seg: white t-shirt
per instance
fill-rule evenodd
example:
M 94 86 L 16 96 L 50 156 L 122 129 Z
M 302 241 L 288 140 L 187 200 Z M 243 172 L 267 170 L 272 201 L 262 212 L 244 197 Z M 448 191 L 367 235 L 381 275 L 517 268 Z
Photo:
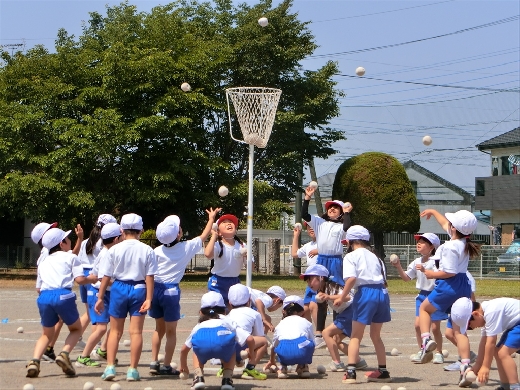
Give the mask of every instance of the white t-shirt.
M 89 240 L 90 239 L 86 239 L 82 241 L 78 257 L 84 268 L 92 268 L 95 261 L 100 252 L 103 247 L 103 243 L 101 239 L 99 239 L 92 249 L 92 253 L 87 255 L 86 250 L 86 245 Z
M 495 336 L 520 323 L 520 300 L 512 298 L 506 298 L 504 297 L 482 302 L 481 306 L 484 314 L 485 325 L 482 330 L 482 336 Z
M 273 337 L 273 346 L 277 346 L 281 340 L 293 340 L 303 336 L 308 339 L 314 341 L 314 336 L 313 327 L 312 323 L 304 318 L 297 315 L 292 315 L 286 317 L 280 321 L 280 323 L 276 326 Z
M 39 267 L 40 263 L 47 257 L 49 253 L 48 249 L 44 247 L 41 250 L 39 258 L 37 260 L 37 267 Z M 36 287 L 38 290 L 41 286 L 41 280 L 39 276 L 37 274 Z
M 83 276 L 83 269 L 77 256 L 69 252 L 57 251 L 45 258 L 38 267 L 38 276 L 41 281 L 40 291 L 67 288 L 72 288 L 75 278 L 79 276 Z
M 181 241 L 170 247 L 162 245 L 154 249 L 155 254 L 157 261 L 157 272 L 154 277 L 154 282 L 167 284 L 174 283 L 179 283 L 184 275 L 186 267 L 195 254 L 201 250 L 203 246 L 200 236 L 188 241 Z
M 448 273 L 458 274 L 459 273 L 466 273 L 469 262 L 469 254 L 465 252 L 466 239 L 458 239 L 447 241 L 438 247 L 435 254 L 430 258 L 433 260 L 439 260 L 439 270 Z
M 250 335 L 245 331 L 237 326 L 235 323 L 231 322 L 225 318 L 214 319 L 210 319 L 201 323 L 199 323 L 195 326 L 186 340 L 185 345 L 190 348 L 193 348 L 192 341 L 192 337 L 199 329 L 204 328 L 214 328 L 222 326 L 236 333 L 235 339 L 241 346 L 245 345 L 247 337 Z
M 223 251 L 222 256 L 218 257 L 221 250 L 221 246 L 219 242 L 215 242 L 214 249 L 214 265 L 211 271 L 212 274 L 224 277 L 238 277 L 243 266 L 247 261 L 247 255 L 241 253 L 240 249 L 245 246 L 236 241 L 233 246 L 229 246 L 222 241 Z
M 339 222 L 333 222 L 327 221 L 320 217 L 311 215 L 311 219 L 308 223 L 314 231 L 316 236 L 317 246 L 320 255 L 343 255 L 343 245 L 341 241 L 346 238 L 346 233 L 343 229 L 343 223 Z
M 310 257 L 309 256 L 310 251 L 317 249 L 317 243 L 316 241 L 312 241 L 305 244 L 300 248 L 297 251 L 297 257 L 300 258 L 306 258 L 306 262 L 308 267 L 309 267 L 316 264 L 317 260 L 317 255 Z
M 468 271 L 467 270 L 466 274 L 469 280 L 471 288 L 471 292 L 474 293 L 476 292 L 476 283 L 474 278 L 470 272 Z
M 99 272 L 116 280 L 127 281 L 140 281 L 145 280 L 146 276 L 153 275 L 157 272 L 157 261 L 153 249 L 149 246 L 135 239 L 127 239 L 110 248 L 106 257 L 106 261 L 101 262 Z
M 346 280 L 351 277 L 355 277 L 356 279 L 355 287 L 371 284 L 383 284 L 384 280 L 382 272 L 382 266 L 380 261 L 374 253 L 365 248 L 359 248 L 349 253 L 344 257 L 343 266 L 343 278 Z
M 102 262 L 106 262 L 107 260 L 108 252 L 108 248 L 104 247 L 101 250 L 95 260 L 91 271 L 90 272 L 91 275 L 95 275 L 99 278 L 97 279 L 102 279 L 104 275 L 100 269 L 100 263 Z M 97 282 L 91 284 L 94 288 L 99 289 L 101 284 L 102 283 L 98 280 Z M 110 291 L 111 287 L 110 284 L 107 288 L 107 291 Z
M 231 310 L 227 316 L 229 320 L 234 322 L 240 328 L 244 330 L 249 334 L 253 336 L 265 336 L 263 326 L 263 322 L 260 313 L 249 307 L 238 307 Z
M 273 305 L 273 299 L 267 294 L 259 290 L 248 287 L 250 294 L 251 303 L 252 307 L 257 307 L 256 302 L 259 298 L 261 300 L 264 305 L 265 309 L 267 309 Z
M 423 263 L 421 257 L 418 257 L 408 265 L 407 270 L 404 272 L 412 279 L 416 279 L 416 288 L 419 290 L 429 291 L 433 291 L 435 284 L 435 279 L 427 279 L 423 272 L 417 270 L 416 265 L 422 264 L 426 270 L 436 270 L 434 260 L 430 259 Z

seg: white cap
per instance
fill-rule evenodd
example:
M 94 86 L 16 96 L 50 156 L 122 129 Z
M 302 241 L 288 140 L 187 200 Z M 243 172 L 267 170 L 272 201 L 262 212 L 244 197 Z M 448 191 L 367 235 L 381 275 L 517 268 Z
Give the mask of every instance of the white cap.
M 369 241 L 370 239 L 370 234 L 368 230 L 364 227 L 360 225 L 353 225 L 347 230 L 346 235 L 346 239 L 350 241 L 353 240 L 360 240 Z
M 302 298 L 298 296 L 294 295 L 292 295 L 286 297 L 283 302 L 283 308 L 286 308 L 289 304 L 294 303 L 300 305 L 303 309 L 304 307 L 304 302 Z
M 327 209 L 332 205 L 334 204 L 340 207 L 343 212 L 344 203 L 342 201 L 338 200 L 332 200 L 325 203 L 325 209 Z
M 65 232 L 62 230 L 58 228 L 52 228 L 47 231 L 44 234 L 42 238 L 42 244 L 45 248 L 50 249 L 54 248 L 56 246 L 62 242 L 71 232 L 71 230 Z
M 460 210 L 455 213 L 445 213 L 445 216 L 448 220 L 458 231 L 464 235 L 470 235 L 477 227 L 477 220 L 475 216 L 470 211 L 464 210 Z
M 124 230 L 128 229 L 135 230 L 139 230 L 139 231 L 143 229 L 143 222 L 141 216 L 138 215 L 133 213 L 129 213 L 131 214 L 125 214 L 121 219 L 121 228 Z
M 283 288 L 275 285 L 276 286 L 272 286 L 267 290 L 267 294 L 273 294 L 277 296 L 278 298 L 282 299 L 282 301 L 286 298 L 286 294 Z
M 452 322 L 459 326 L 461 334 L 465 334 L 467 330 L 469 320 L 472 314 L 473 308 L 473 303 L 469 298 L 463 297 L 454 302 L 451 308 L 451 318 Z
M 101 238 L 103 239 L 107 239 L 120 236 L 121 234 L 121 227 L 118 223 L 111 222 L 104 225 L 101 230 Z
M 40 223 L 34 227 L 31 233 L 31 238 L 33 242 L 37 244 L 42 238 L 45 232 L 51 228 L 55 228 L 58 224 L 59 223 L 55 222 L 51 224 L 43 222 L 41 223 Z
M 176 215 L 169 215 L 171 216 L 167 216 L 164 220 L 164 222 L 172 222 L 178 226 L 180 226 L 180 218 Z
M 440 245 L 440 240 L 438 236 L 436 234 L 432 233 L 425 233 L 421 234 L 418 234 L 414 235 L 414 239 L 419 240 L 421 237 L 425 239 L 431 243 L 434 247 L 436 250 Z
M 315 264 L 310 266 L 309 266 L 304 273 L 300 275 L 300 279 L 304 279 L 305 276 L 314 276 L 327 277 L 329 276 L 329 272 L 325 266 L 319 264 Z
M 249 301 L 250 297 L 250 291 L 247 286 L 238 283 L 230 287 L 228 291 L 228 300 L 231 305 L 236 306 L 241 306 L 245 304 Z
M 172 218 L 171 220 L 161 222 L 157 227 L 156 232 L 156 236 L 159 241 L 163 244 L 169 244 L 173 243 L 176 239 L 179 233 L 179 225 L 174 222 Z
M 97 223 L 96 223 L 98 227 L 101 227 L 109 223 L 117 223 L 117 221 L 115 217 L 109 214 L 102 214 L 98 216 Z
M 226 307 L 224 300 L 221 294 L 214 291 L 208 291 L 210 292 L 204 294 L 201 299 L 201 308 L 214 307 Z

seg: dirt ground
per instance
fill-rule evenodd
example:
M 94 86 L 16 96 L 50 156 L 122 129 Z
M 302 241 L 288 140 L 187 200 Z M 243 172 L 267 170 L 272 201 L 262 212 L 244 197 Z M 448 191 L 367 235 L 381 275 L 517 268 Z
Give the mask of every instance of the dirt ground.
M 123 346 L 123 339 L 129 339 L 128 332 L 123 336 L 118 355 L 120 363 L 117 370 L 116 382 L 104 382 L 99 378 L 104 368 L 76 368 L 77 377 L 67 378 L 55 363 L 42 363 L 40 377 L 32 379 L 26 378 L 25 362 L 31 358 L 35 342 L 42 333 L 34 288 L 34 280 L 10 280 L 0 279 L 0 333 L 0 389 L 22 389 L 25 384 L 32 383 L 36 390 L 51 389 L 82 389 L 85 382 L 93 382 L 96 388 L 108 390 L 113 383 L 120 383 L 122 390 L 129 390 L 149 388 L 156 390 L 163 389 L 190 389 L 191 381 L 162 377 L 151 377 L 148 372 L 148 366 L 151 359 L 151 336 L 154 329 L 154 319 L 146 317 L 143 337 L 144 341 L 139 370 L 142 378 L 141 382 L 126 382 L 126 369 L 129 362 L 129 347 Z M 387 351 L 387 366 L 393 379 L 392 383 L 386 384 L 392 389 L 403 387 L 407 389 L 457 389 L 458 373 L 443 371 L 443 365 L 426 364 L 416 365 L 410 362 L 409 356 L 417 351 L 413 325 L 415 307 L 414 303 L 415 297 L 410 295 L 391 295 L 392 321 L 384 325 L 382 335 Z M 341 382 L 343 374 L 338 372 L 329 372 L 325 375 L 317 374 L 316 367 L 321 364 L 327 366 L 331 360 L 327 349 L 318 349 L 315 353 L 311 368 L 312 378 L 300 379 L 294 374 L 291 378 L 282 380 L 271 374 L 266 381 L 240 379 L 241 368 L 235 370 L 234 384 L 237 390 L 267 389 L 344 389 L 348 387 L 358 389 L 381 389 L 383 384 L 366 383 L 362 370 L 358 372 L 358 384 L 346 385 Z M 178 362 L 180 347 L 197 321 L 200 296 L 207 291 L 201 288 L 196 290 L 190 289 L 183 291 L 181 302 L 182 317 L 178 325 L 177 344 L 173 362 Z M 371 371 L 378 366 L 367 328 L 362 344 L 361 355 L 368 363 Z M 219 367 L 208 364 L 205 371 L 207 389 L 220 389 L 220 379 L 215 376 Z M 457 354 L 455 347 L 445 340 L 444 348 L 449 350 L 450 354 L 445 364 L 453 362 Z M 469 333 L 472 350 L 476 350 L 481 333 L 477 330 Z M 494 364 L 488 388 L 498 387 L 498 375 Z M 56 349 L 59 351 L 67 332 L 63 328 Z M 273 323 L 278 323 L 282 315 L 278 310 L 273 317 Z M 74 360 L 82 351 L 75 349 L 70 355 Z M 395 347 L 401 353 L 397 356 L 391 356 L 390 351 Z M 79 313 L 84 313 L 84 305 L 78 302 Z M 288 291 L 289 294 L 303 294 L 303 291 Z M 17 327 L 24 327 L 24 333 L 17 333 Z M 520 362 L 520 357 L 516 357 L 517 367 Z M 326 321 L 331 322 L 331 314 Z

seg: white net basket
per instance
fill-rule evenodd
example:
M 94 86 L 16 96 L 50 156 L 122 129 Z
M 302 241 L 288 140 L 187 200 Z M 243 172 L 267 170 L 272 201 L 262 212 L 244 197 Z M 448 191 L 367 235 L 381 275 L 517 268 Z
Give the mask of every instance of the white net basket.
M 226 89 L 226 94 L 228 109 L 231 136 L 234 140 L 256 146 L 260 148 L 265 148 L 270 137 L 280 96 L 282 91 L 280 89 L 261 87 L 238 87 Z M 243 140 L 234 139 L 232 132 L 231 120 L 230 99 L 232 103 L 243 135 Z

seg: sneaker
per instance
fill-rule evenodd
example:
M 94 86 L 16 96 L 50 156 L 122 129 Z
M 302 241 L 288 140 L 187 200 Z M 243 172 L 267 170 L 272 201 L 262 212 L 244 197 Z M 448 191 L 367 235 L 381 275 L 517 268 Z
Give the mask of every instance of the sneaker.
M 241 377 L 243 379 L 252 379 L 265 380 L 267 377 L 267 375 L 263 373 L 260 373 L 256 368 L 250 369 L 246 369 L 248 368 L 244 369 L 243 373 Z
M 205 389 L 206 385 L 205 384 L 204 377 L 202 376 L 195 376 L 192 383 L 191 390 L 196 390 Z
M 287 379 L 288 377 L 288 371 L 286 366 L 281 366 L 281 367 L 278 371 L 277 377 L 279 378 L 277 379 Z
M 356 375 L 356 371 L 352 369 L 347 369 L 347 370 L 344 375 L 342 381 L 342 383 L 350 384 L 354 384 L 357 383 Z
M 450 364 L 446 366 L 444 366 L 444 370 L 447 371 L 460 371 L 461 363 L 460 361 L 455 361 L 455 362 Z
M 444 362 L 444 357 L 442 353 L 438 353 L 438 352 L 434 354 L 432 362 L 434 363 L 432 364 L 443 364 Z
M 355 364 L 356 370 L 363 370 L 367 368 L 368 366 L 367 362 L 362 358 Z
M 322 336 L 315 336 L 315 349 L 318 349 L 326 347 L 326 344 Z
M 415 354 L 411 355 L 410 360 L 413 361 L 419 359 L 420 359 L 420 357 L 422 352 L 421 350 Z
M 136 368 L 129 368 L 127 372 L 127 375 L 126 380 L 130 382 L 135 381 L 140 381 L 140 377 L 139 373 Z
M 164 375 L 175 376 L 179 376 L 180 374 L 180 372 L 174 369 L 170 366 L 161 366 L 158 372 L 158 375 Z
M 79 349 L 83 350 L 85 348 L 86 344 L 82 339 L 82 337 L 80 337 L 80 338 L 76 344 L 74 348 L 75 349 Z
M 470 370 L 471 366 L 469 365 L 463 365 L 461 364 L 460 370 L 460 374 L 458 386 L 461 387 L 469 387 L 472 383 L 472 381 L 469 381 L 466 376 L 467 374 Z
M 420 364 L 424 364 L 429 362 L 432 361 L 433 357 L 433 352 L 425 352 L 425 354 L 423 350 L 422 351 L 418 353 L 412 361 L 413 363 Z
M 98 362 L 93 360 L 89 357 L 85 357 L 79 356 L 76 361 L 75 364 L 76 367 L 99 367 L 101 364 Z
M 151 362 L 149 366 L 149 373 L 152 375 L 158 375 L 160 370 L 160 363 L 157 361 L 153 361 L 155 362 Z
M 235 390 L 235 388 L 233 385 L 233 380 L 230 378 L 223 378 L 221 384 L 221 390 Z
M 102 375 L 101 374 L 101 379 L 106 381 L 110 381 L 114 379 L 116 375 L 115 366 L 106 366 L 106 367 Z
M 98 360 L 100 359 L 107 360 L 107 351 L 103 351 L 99 346 L 96 351 L 91 354 L 91 359 L 93 354 L 94 355 L 93 359 L 99 358 Z M 116 357 L 115 362 L 116 366 L 118 364 L 118 360 Z
M 298 374 L 299 378 L 305 379 L 310 378 L 311 375 L 310 374 L 309 369 L 307 364 L 305 364 L 305 365 L 297 367 L 296 372 Z
M 76 374 L 74 367 L 73 367 L 69 357 L 68 354 L 61 352 L 56 358 L 55 362 L 59 365 L 63 372 L 68 376 L 75 376 Z
M 330 365 L 329 363 L 329 370 L 332 372 L 344 372 L 346 369 L 346 367 L 343 362 L 335 363 L 334 361 L 331 361 Z
M 217 371 L 217 372 L 216 376 L 220 378 L 224 377 L 223 376 L 223 370 L 225 369 L 221 368 Z
M 32 360 L 31 361 L 30 360 L 26 366 L 27 370 L 27 372 L 26 377 L 31 378 L 37 378 L 40 372 L 40 364 L 38 361 Z
M 50 362 L 55 362 L 56 358 L 56 356 L 53 347 L 47 347 L 45 352 L 43 353 L 42 358 L 43 359 Z
M 367 378 L 367 382 L 375 382 L 386 383 L 391 382 L 391 378 L 389 373 L 387 370 L 383 371 L 382 371 L 378 369 L 378 370 L 367 373 L 365 375 Z

